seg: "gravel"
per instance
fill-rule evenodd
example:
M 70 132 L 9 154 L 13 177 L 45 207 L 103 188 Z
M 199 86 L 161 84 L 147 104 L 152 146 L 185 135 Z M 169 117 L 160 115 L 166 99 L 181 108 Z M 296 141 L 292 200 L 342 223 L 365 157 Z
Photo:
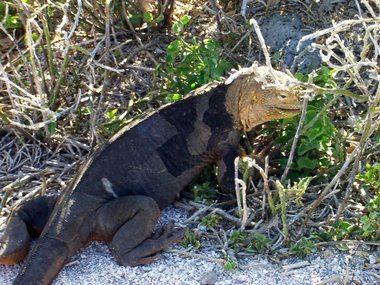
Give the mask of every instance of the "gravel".
M 380 269 L 378 261 L 380 256 L 379 248 L 373 252 L 352 250 L 348 253 L 342 253 L 329 248 L 303 259 L 293 257 L 276 262 L 271 260 L 265 255 L 255 255 L 241 258 L 239 262 L 239 268 L 232 272 L 226 271 L 221 264 L 199 257 L 185 257 L 177 253 L 169 252 L 162 253 L 161 257 L 151 264 L 137 267 L 125 267 L 118 265 L 112 256 L 106 244 L 100 243 L 94 243 L 76 254 L 60 273 L 54 284 L 59 285 L 79 284 L 83 285 L 104 284 L 218 284 L 284 284 L 288 285 L 297 284 L 380 284 Z M 170 207 L 163 212 L 159 225 L 168 221 L 183 222 L 189 214 L 184 210 Z M 0 284 L 9 285 L 20 270 L 20 265 L 12 266 L 0 265 Z M 209 258 L 222 258 L 221 254 L 211 249 L 198 251 L 196 253 Z M 184 251 L 179 245 L 173 248 Z

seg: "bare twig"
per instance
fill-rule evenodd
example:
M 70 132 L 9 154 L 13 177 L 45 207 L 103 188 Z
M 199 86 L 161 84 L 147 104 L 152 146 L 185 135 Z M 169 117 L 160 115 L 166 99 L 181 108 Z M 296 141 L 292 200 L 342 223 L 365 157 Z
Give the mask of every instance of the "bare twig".
M 331 181 L 324 189 L 317 200 L 312 203 L 308 208 L 307 206 L 308 212 L 308 213 L 305 219 L 304 220 L 299 233 L 298 236 L 301 236 L 306 225 L 310 218 L 312 214 L 315 210 L 321 203 L 326 197 L 329 192 L 338 182 L 341 177 L 346 171 L 351 163 L 354 159 L 360 152 L 360 146 L 359 146 L 355 148 L 355 149 L 347 159 L 342 167 L 339 171 Z
M 240 227 L 241 225 L 241 220 L 227 213 L 221 209 L 220 208 L 216 208 L 212 206 L 209 206 L 207 207 L 201 204 L 194 202 L 190 201 L 189 204 L 199 209 L 203 208 L 207 208 L 207 211 L 211 211 L 214 213 L 219 215 L 228 220 L 232 222 L 236 225 Z
M 218 264 L 222 264 L 221 265 L 225 263 L 225 261 L 224 259 L 216 258 L 211 257 L 195 253 L 192 252 L 182 251 L 174 249 L 165 250 L 168 252 L 175 253 L 184 256 L 204 260 Z
M 297 129 L 293 140 L 291 149 L 287 163 L 287 164 L 284 171 L 280 181 L 282 182 L 280 183 L 284 182 L 287 176 L 293 161 L 297 144 L 300 137 L 301 132 L 306 116 L 307 111 L 307 107 L 309 99 L 308 96 L 305 96 L 303 102 L 302 110 L 301 115 Z
M 278 191 L 280 199 L 281 215 L 283 226 L 283 233 L 286 241 L 289 237 L 288 223 L 287 214 L 287 200 L 286 196 L 285 189 L 278 179 L 276 182 L 276 187 Z
M 343 281 L 343 277 L 338 275 L 331 277 L 321 281 L 313 283 L 313 285 L 318 285 L 333 284 L 331 283 L 337 284 L 335 283 L 342 284 L 347 284 Z
M 129 19 L 129 18 L 125 13 L 126 9 L 124 0 L 123 2 L 122 0 L 122 6 L 124 13 L 124 17 L 128 25 L 128 26 L 132 32 L 133 32 L 134 36 L 141 47 L 145 46 L 144 45 L 142 42 L 141 38 L 135 33 L 135 30 Z M 154 64 L 156 67 L 158 64 L 158 63 L 152 55 L 147 50 L 147 54 L 149 58 Z
M 271 61 L 271 59 L 268 50 L 266 46 L 264 38 L 262 35 L 261 31 L 257 22 L 253 17 L 251 20 L 250 18 L 250 23 L 253 27 L 259 40 L 261 47 L 265 57 L 266 65 L 269 69 L 271 73 L 272 68 Z
M 302 262 L 292 263 L 294 264 L 283 265 L 282 268 L 287 271 L 296 269 L 304 267 L 309 266 L 311 265 L 309 261 L 300 261 Z
M 244 17 L 245 19 L 246 13 L 248 0 L 243 0 L 242 3 L 241 10 L 240 14 L 241 12 L 242 17 Z
M 240 187 L 245 183 L 239 177 L 239 162 L 240 158 L 238 157 L 236 157 L 234 161 L 235 177 L 235 192 L 237 203 L 239 216 L 242 212 L 242 208 L 241 195 Z M 246 189 L 246 186 L 245 187 Z
M 78 9 L 76 14 L 75 16 L 74 23 L 71 28 L 69 32 L 63 31 L 63 35 L 65 44 L 64 55 L 64 59 L 60 69 L 59 76 L 55 85 L 53 89 L 51 97 L 49 102 L 49 106 L 53 109 L 55 109 L 56 100 L 58 96 L 59 91 L 62 84 L 67 71 L 67 68 L 69 60 L 69 54 L 71 39 L 73 36 L 79 24 L 80 17 L 82 9 L 82 0 L 77 0 Z M 66 9 L 69 9 L 68 5 Z M 67 10 L 66 13 L 68 13 Z
M 367 18 L 369 19 L 349 20 L 345 20 L 333 25 L 332 27 L 324 29 L 325 30 L 318 30 L 318 31 L 308 35 L 302 37 L 299 42 L 297 46 L 297 50 L 300 50 L 300 48 L 303 42 L 306 41 L 313 39 L 332 33 L 336 33 L 350 29 L 352 26 L 357 24 L 374 22 L 376 23 L 380 22 L 380 19 L 372 18 Z

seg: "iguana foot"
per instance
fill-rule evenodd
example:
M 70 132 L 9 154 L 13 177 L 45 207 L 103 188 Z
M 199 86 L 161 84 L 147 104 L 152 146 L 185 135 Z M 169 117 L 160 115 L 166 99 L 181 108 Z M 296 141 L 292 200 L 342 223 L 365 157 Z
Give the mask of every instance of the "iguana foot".
M 0 264 L 15 264 L 23 260 L 26 256 L 28 252 L 30 247 L 31 239 L 25 224 L 21 219 L 11 218 L 11 224 L 8 225 L 0 243 Z
M 151 239 L 153 230 L 159 218 L 160 210 L 155 200 L 147 196 L 136 195 L 124 196 L 113 200 L 107 203 L 98 210 L 95 219 L 94 238 L 103 240 L 110 241 L 110 247 L 116 259 L 123 265 L 129 265 L 158 251 L 154 251 L 149 254 L 145 254 L 146 249 L 140 253 L 140 248 L 149 238 Z
M 255 149 L 252 154 L 248 155 L 253 159 L 255 159 L 256 163 L 264 170 L 265 170 L 265 160 L 267 155 L 270 162 L 276 155 L 280 153 L 280 145 L 273 146 L 272 142 L 268 144 L 260 151 L 257 150 L 259 149 Z M 260 172 L 255 168 L 254 168 L 251 176 L 253 180 L 258 180 L 261 176 Z M 279 173 L 279 169 L 273 166 L 270 166 L 269 169 L 268 174 L 270 175 L 274 175 Z
M 38 237 L 42 231 L 51 213 L 57 198 L 57 196 L 46 196 L 42 197 L 38 197 L 27 201 L 14 210 L 8 220 L 6 228 L 0 243 L 0 264 L 15 264 L 23 260 L 29 251 L 30 245 L 32 238 Z
M 125 266 L 134 266 L 146 264 L 150 263 L 157 259 L 160 255 L 160 251 L 164 250 L 171 245 L 178 242 L 184 238 L 186 232 L 186 228 L 174 228 L 174 224 L 170 223 L 163 228 L 159 228 L 152 237 L 145 240 L 139 245 L 130 251 L 126 253 L 122 253 L 114 252 L 116 258 L 119 263 Z

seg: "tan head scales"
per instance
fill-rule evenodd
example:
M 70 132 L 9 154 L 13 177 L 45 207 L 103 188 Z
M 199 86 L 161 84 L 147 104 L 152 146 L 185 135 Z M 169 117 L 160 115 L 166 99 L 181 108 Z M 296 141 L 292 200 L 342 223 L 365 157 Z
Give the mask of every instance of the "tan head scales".
M 268 67 L 258 67 L 254 69 L 254 73 L 248 74 L 243 74 L 237 77 L 231 84 L 229 91 L 235 94 L 238 93 L 239 102 L 238 103 L 238 108 L 240 123 L 243 130 L 248 131 L 254 127 L 265 122 L 284 118 L 288 118 L 296 115 L 301 112 L 300 93 L 300 88 L 295 84 L 296 80 L 283 72 L 273 70 L 271 74 Z

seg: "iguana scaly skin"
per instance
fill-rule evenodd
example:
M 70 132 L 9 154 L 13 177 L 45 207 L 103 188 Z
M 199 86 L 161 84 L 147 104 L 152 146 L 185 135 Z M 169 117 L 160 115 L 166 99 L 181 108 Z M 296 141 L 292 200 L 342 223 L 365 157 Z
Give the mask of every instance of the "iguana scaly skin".
M 184 230 L 175 230 L 171 227 L 151 235 L 160 214 L 160 210 L 171 204 L 179 192 L 185 188 L 200 172 L 203 167 L 212 163 L 218 163 L 218 182 L 222 191 L 234 191 L 234 160 L 239 154 L 240 131 L 247 130 L 266 121 L 293 116 L 301 111 L 297 92 L 286 84 L 292 79 L 283 73 L 277 71 L 272 73 L 278 78 L 277 82 L 282 88 L 263 89 L 261 81 L 253 74 L 241 74 L 228 85 L 224 83 L 212 84 L 194 92 L 182 100 L 161 108 L 139 121 L 122 129 L 103 147 L 88 160 L 71 183 L 58 199 L 54 196 L 35 198 L 23 204 L 13 211 L 2 239 L 0 251 L 0 263 L 11 264 L 21 261 L 28 255 L 20 273 L 13 284 L 50 284 L 64 265 L 77 250 L 94 240 L 109 242 L 111 250 L 117 261 L 123 265 L 137 265 L 151 262 L 157 253 L 183 237 Z M 266 68 L 257 68 L 259 73 L 273 79 Z M 31 239 L 38 238 L 29 251 Z

